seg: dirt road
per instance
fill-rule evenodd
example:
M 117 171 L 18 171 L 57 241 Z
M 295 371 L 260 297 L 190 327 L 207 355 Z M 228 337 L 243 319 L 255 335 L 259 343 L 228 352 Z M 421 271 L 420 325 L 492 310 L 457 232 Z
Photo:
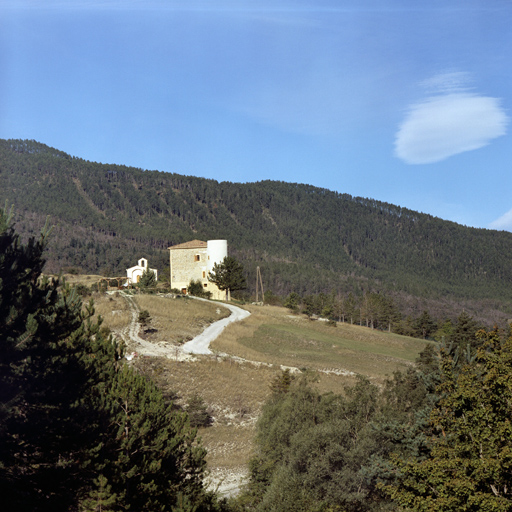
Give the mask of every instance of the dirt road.
M 126 293 L 122 293 L 122 295 L 129 305 L 131 313 L 131 320 L 130 325 L 126 328 L 122 334 L 125 339 L 137 354 L 141 355 L 161 357 L 167 357 L 175 359 L 184 360 L 189 359 L 192 354 L 212 354 L 209 346 L 220 334 L 228 324 L 242 320 L 251 314 L 249 312 L 231 304 L 222 304 L 222 307 L 228 308 L 231 312 L 230 316 L 213 323 L 206 328 L 202 333 L 180 347 L 168 342 L 162 341 L 155 343 L 144 340 L 138 334 L 140 329 L 140 325 L 138 321 L 139 309 L 132 296 Z M 202 300 L 206 301 L 206 299 L 194 298 L 196 300 Z
M 222 305 L 231 311 L 231 315 L 228 317 L 213 323 L 206 328 L 202 333 L 183 345 L 182 349 L 185 353 L 194 354 L 213 354 L 209 348 L 210 343 L 214 341 L 217 338 L 227 325 L 233 322 L 240 321 L 249 316 L 251 313 L 231 304 L 224 304 Z M 195 300 L 207 300 L 197 298 Z

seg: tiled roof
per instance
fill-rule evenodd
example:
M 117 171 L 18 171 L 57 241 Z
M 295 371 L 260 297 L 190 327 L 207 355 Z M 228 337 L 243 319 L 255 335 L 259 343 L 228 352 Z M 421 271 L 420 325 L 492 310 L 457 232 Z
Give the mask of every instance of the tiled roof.
M 206 242 L 199 240 L 194 240 L 187 242 L 169 247 L 168 249 L 170 250 L 179 249 L 188 249 L 203 248 L 207 248 L 207 242 Z

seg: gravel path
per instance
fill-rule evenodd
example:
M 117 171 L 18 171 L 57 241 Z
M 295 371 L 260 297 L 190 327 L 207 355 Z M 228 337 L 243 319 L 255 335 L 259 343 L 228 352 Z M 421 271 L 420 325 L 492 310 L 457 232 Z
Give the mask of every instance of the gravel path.
M 230 316 L 213 323 L 209 326 L 199 335 L 179 348 L 171 343 L 163 342 L 151 343 L 141 338 L 138 334 L 141 326 L 138 321 L 139 309 L 132 296 L 125 293 L 121 293 L 129 306 L 131 314 L 131 322 L 122 334 L 124 339 L 128 338 L 131 346 L 135 348 L 138 355 L 142 355 L 173 358 L 179 360 L 193 360 L 193 354 L 212 354 L 209 348 L 209 344 L 216 339 L 229 323 L 242 320 L 251 314 L 247 311 L 229 304 L 222 304 L 232 312 Z M 235 496 L 249 475 L 246 467 L 230 469 L 222 468 L 211 468 L 207 483 L 208 488 L 217 492 L 223 497 Z M 127 359 L 132 359 L 134 355 L 130 354 Z M 198 300 L 207 300 L 205 299 L 194 298 Z
M 231 304 L 224 304 L 222 305 L 231 311 L 231 315 L 228 317 L 215 322 L 210 325 L 199 335 L 190 341 L 184 344 L 182 348 L 185 353 L 194 354 L 212 354 L 212 352 L 209 348 L 210 343 L 214 341 L 217 338 L 227 325 L 233 322 L 240 321 L 249 316 L 251 313 Z M 195 298 L 198 300 L 208 301 L 206 299 Z
M 229 304 L 222 304 L 222 306 L 228 308 L 231 312 L 230 316 L 213 323 L 206 328 L 202 333 L 180 347 L 164 341 L 155 343 L 149 342 L 143 339 L 138 335 L 141 326 L 138 321 L 139 309 L 132 296 L 126 293 L 122 293 L 123 298 L 126 300 L 130 308 L 131 316 L 131 320 L 130 325 L 123 331 L 123 337 L 128 338 L 138 355 L 143 355 L 161 357 L 166 357 L 181 360 L 186 360 L 190 359 L 192 354 L 213 354 L 209 348 L 209 344 L 217 338 L 227 325 L 233 322 L 242 320 L 251 314 L 250 312 Z M 208 300 L 193 297 L 196 300 Z M 130 359 L 130 355 L 126 357 Z

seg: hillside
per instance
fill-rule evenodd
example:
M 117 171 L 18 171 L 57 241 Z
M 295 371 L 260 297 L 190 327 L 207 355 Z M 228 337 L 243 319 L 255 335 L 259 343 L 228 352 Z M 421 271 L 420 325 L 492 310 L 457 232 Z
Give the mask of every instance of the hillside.
M 308 374 L 315 382 L 315 387 L 322 392 L 342 393 L 345 386 L 352 385 L 357 381 L 356 374 L 364 375 L 380 387 L 395 371 L 407 371 L 425 347 L 425 341 L 347 324 L 339 324 L 334 327 L 324 322 L 308 320 L 305 315 L 291 315 L 285 307 L 243 305 L 252 314 L 241 322 L 229 325 L 211 345 L 214 355 L 189 356 L 182 353 L 181 348 L 183 341 L 197 335 L 209 324 L 227 313 L 221 304 L 164 296 L 138 294 L 131 297 L 115 292 L 109 295 L 95 292 L 93 296 L 97 312 L 116 336 L 126 342 L 127 352 L 139 351 L 131 364 L 154 381 L 168 400 L 172 400 L 175 406 L 187 409 L 187 405 L 194 396 L 201 396 L 212 418 L 211 426 L 200 429 L 200 435 L 208 452 L 208 468 L 215 483 L 225 477 L 225 484 L 240 482 L 240 477 L 247 474 L 247 465 L 254 445 L 255 423 L 260 414 L 262 405 L 271 393 L 270 384 L 280 373 L 285 364 L 296 378 Z M 132 300 L 136 306 L 135 318 L 142 308 L 150 312 L 152 332 L 147 334 L 140 333 L 155 350 L 147 349 L 131 338 L 129 323 L 134 314 L 131 308 Z M 67 276 L 70 282 L 90 284 L 93 278 L 86 280 L 85 276 Z M 147 355 L 160 349 L 167 350 L 167 357 L 156 357 Z
M 25 237 L 39 231 L 47 214 L 55 226 L 52 242 L 47 257 L 47 270 L 53 272 L 72 267 L 84 272 L 120 275 L 140 257 L 145 256 L 163 274 L 168 267 L 166 247 L 194 238 L 207 239 L 228 238 L 231 252 L 243 262 L 250 277 L 258 264 L 261 268 L 266 288 L 279 295 L 295 291 L 301 294 L 335 290 L 344 293 L 374 289 L 426 298 L 483 299 L 503 303 L 512 299 L 512 233 L 470 228 L 376 200 L 350 196 L 307 185 L 267 181 L 243 184 L 223 182 L 175 174 L 89 162 L 33 141 L 0 140 L 0 200 L 15 204 L 17 230 Z

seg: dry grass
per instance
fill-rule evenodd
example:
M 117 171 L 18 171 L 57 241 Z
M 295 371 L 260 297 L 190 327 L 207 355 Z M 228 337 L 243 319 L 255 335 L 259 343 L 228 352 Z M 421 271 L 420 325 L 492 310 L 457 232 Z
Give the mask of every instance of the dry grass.
M 130 310 L 125 300 L 120 294 L 109 295 L 102 293 L 94 293 L 92 297 L 94 301 L 95 313 L 95 318 L 97 318 L 100 314 L 103 319 L 103 325 L 107 326 L 112 332 L 116 333 L 128 326 L 131 320 L 131 315 Z
M 207 460 L 210 468 L 234 468 L 247 463 L 253 446 L 254 426 L 262 405 L 270 393 L 270 382 L 279 373 L 279 369 L 249 364 L 239 364 L 230 359 L 213 357 L 204 357 L 193 363 L 151 358 L 137 360 L 136 365 L 144 373 L 150 375 L 168 398 L 172 399 L 179 406 L 184 407 L 189 397 L 197 393 L 203 398 L 214 421 L 211 427 L 200 429 L 199 435 L 208 451 Z
M 341 394 L 345 386 L 354 384 L 356 373 L 367 375 L 379 384 L 388 375 L 411 364 L 426 344 L 419 340 L 376 331 L 359 326 L 339 325 L 334 328 L 322 322 L 308 320 L 304 317 L 291 315 L 287 309 L 267 306 L 246 306 L 253 314 L 241 322 L 229 325 L 211 346 L 214 351 L 240 357 L 250 362 L 245 362 L 219 356 L 201 356 L 194 362 L 182 362 L 160 358 L 140 358 L 134 363 L 139 370 L 152 378 L 162 390 L 165 396 L 182 408 L 192 394 L 199 394 L 204 400 L 215 421 L 211 427 L 200 429 L 199 435 L 208 451 L 208 463 L 210 468 L 234 469 L 247 464 L 253 445 L 254 427 L 262 405 L 270 394 L 270 383 L 280 372 L 280 365 L 307 368 L 319 378 L 316 384 L 320 392 L 332 391 Z M 134 299 L 140 309 L 148 310 L 152 318 L 151 327 L 157 330 L 157 339 L 177 343 L 188 340 L 201 332 L 212 322 L 229 315 L 228 310 L 221 305 L 181 298 L 177 299 L 150 295 L 135 295 Z M 128 327 L 131 318 L 127 302 L 119 295 L 94 294 L 96 311 L 105 319 L 104 323 L 116 333 Z M 343 375 L 325 372 L 324 370 L 355 372 Z
M 168 359 L 142 358 L 137 361 L 137 367 L 145 373 L 150 374 L 167 396 L 174 397 L 177 404 L 184 405 L 189 397 L 195 394 L 201 395 L 210 408 L 210 412 L 215 419 L 216 423 L 225 424 L 239 424 L 254 421 L 259 412 L 261 406 L 268 396 L 270 389 L 270 382 L 279 372 L 279 368 L 261 367 L 247 363 L 240 364 L 230 359 L 217 358 L 213 356 L 205 356 L 193 363 Z
M 155 336 L 159 339 L 180 344 L 191 339 L 202 332 L 211 323 L 229 316 L 230 311 L 220 305 L 187 298 L 174 298 L 140 294 L 133 297 L 140 310 L 146 310 L 150 313 L 152 320 L 150 326 L 158 331 Z
M 168 399 L 176 405 L 184 408 L 189 397 L 198 393 L 207 404 L 214 421 L 212 426 L 200 429 L 199 434 L 208 452 L 207 460 L 210 468 L 236 468 L 247 464 L 252 450 L 255 424 L 263 404 L 270 394 L 270 382 L 281 373 L 280 367 L 236 362 L 232 359 L 211 356 L 203 357 L 194 363 L 180 362 L 158 358 L 142 358 L 136 361 L 137 368 L 152 378 Z M 354 383 L 354 377 L 318 374 L 319 379 L 316 384 L 320 392 L 343 392 L 343 387 Z
M 254 430 L 254 426 L 238 426 L 214 425 L 212 427 L 200 430 L 199 435 L 201 437 L 202 443 L 207 449 L 207 463 L 210 468 L 227 468 L 231 469 L 246 465 L 251 456 L 253 448 Z
M 63 274 L 62 276 L 68 284 L 73 285 L 82 284 L 90 287 L 92 284 L 96 284 L 104 277 L 97 275 Z
M 346 371 L 365 375 L 380 381 L 397 370 L 403 369 L 414 362 L 418 355 L 425 346 L 425 342 L 412 338 L 374 330 L 365 327 L 343 324 L 333 327 L 324 322 L 308 320 L 305 316 L 291 315 L 285 308 L 248 306 L 253 314 L 243 322 L 229 327 L 212 345 L 213 349 L 251 360 L 323 371 Z
M 320 393 L 326 393 L 330 392 L 338 394 L 344 394 L 346 387 L 350 387 L 354 385 L 357 380 L 357 376 L 347 375 L 325 374 L 320 372 L 315 374 L 318 380 L 315 384 L 314 384 Z

